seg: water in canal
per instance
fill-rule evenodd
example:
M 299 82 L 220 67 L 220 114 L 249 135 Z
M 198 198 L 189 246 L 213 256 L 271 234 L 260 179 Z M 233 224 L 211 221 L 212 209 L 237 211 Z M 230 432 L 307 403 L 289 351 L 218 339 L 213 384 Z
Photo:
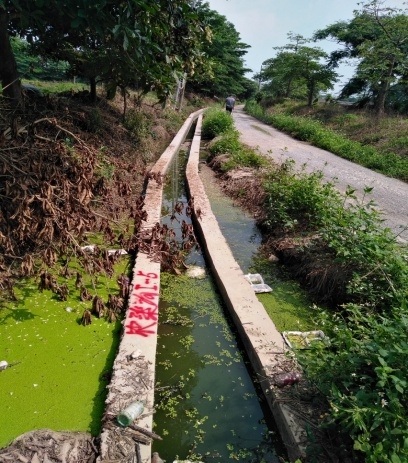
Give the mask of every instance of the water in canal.
M 264 405 L 253 374 L 234 330 L 224 310 L 222 301 L 200 250 L 194 250 L 187 258 L 187 264 L 205 268 L 205 276 L 201 279 L 162 274 L 156 376 L 156 412 L 154 416 L 154 429 L 164 440 L 154 441 L 153 450 L 159 452 L 162 459 L 171 462 L 178 458 L 215 462 L 228 461 L 277 463 L 280 456 L 285 458 L 285 453 L 272 418 Z M 231 208 L 229 203 L 224 210 L 218 201 L 218 211 L 223 217 L 221 227 L 225 233 L 232 235 L 230 245 L 237 260 L 245 272 L 248 267 L 261 239 L 253 220 L 237 208 Z M 165 189 L 162 222 L 172 226 L 180 236 L 180 222 L 169 220 L 174 206 L 179 201 L 187 202 L 184 184 L 185 153 L 181 152 L 173 164 L 169 181 Z

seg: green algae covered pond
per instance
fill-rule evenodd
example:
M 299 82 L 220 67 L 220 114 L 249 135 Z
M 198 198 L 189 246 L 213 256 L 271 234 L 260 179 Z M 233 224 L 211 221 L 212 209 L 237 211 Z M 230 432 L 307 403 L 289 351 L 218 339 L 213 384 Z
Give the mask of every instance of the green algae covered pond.
M 33 280 L 22 281 L 15 289 L 17 301 L 2 303 L 0 310 L 0 359 L 8 362 L 10 367 L 0 372 L 0 448 L 6 446 L 15 438 L 25 432 L 37 429 L 48 428 L 57 431 L 86 431 L 95 436 L 99 434 L 106 395 L 106 386 L 109 382 L 111 369 L 119 342 L 121 326 L 120 320 L 110 324 L 106 319 L 94 316 L 91 324 L 87 326 L 80 324 L 84 308 L 91 308 L 92 302 L 82 302 L 79 297 L 79 291 L 74 289 L 74 280 L 60 279 L 70 287 L 71 295 L 67 301 L 61 301 L 50 291 L 39 292 L 37 282 Z M 98 294 L 105 302 L 109 293 L 117 294 L 118 288 L 115 277 L 125 270 L 127 257 L 122 258 L 116 269 L 118 273 L 111 278 L 100 277 L 94 289 L 89 281 L 84 283 L 92 294 Z

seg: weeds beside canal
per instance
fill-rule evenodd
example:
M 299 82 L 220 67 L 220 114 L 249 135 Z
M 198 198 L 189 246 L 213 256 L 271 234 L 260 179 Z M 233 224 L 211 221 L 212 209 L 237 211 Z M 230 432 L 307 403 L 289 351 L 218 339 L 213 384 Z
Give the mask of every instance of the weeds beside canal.
M 398 243 L 390 231 L 382 228 L 381 219 L 370 200 L 370 190 L 365 188 L 363 201 L 358 202 L 354 191 L 350 189 L 342 196 L 332 185 L 323 183 L 319 172 L 311 175 L 296 172 L 292 164 L 272 165 L 267 169 L 260 159 L 261 168 L 255 169 L 252 180 L 260 191 L 261 204 L 253 205 L 254 183 L 245 189 L 245 180 L 234 182 L 229 179 L 228 188 L 247 209 L 265 211 L 258 221 L 264 232 L 266 250 L 273 251 L 298 279 L 314 298 L 313 312 L 316 323 L 329 338 L 330 344 L 315 343 L 310 349 L 295 352 L 307 376 L 327 398 L 328 409 L 320 418 L 320 427 L 327 427 L 335 423 L 352 440 L 347 451 L 356 461 L 376 462 L 380 461 L 396 463 L 406 461 L 408 457 L 408 430 L 406 426 L 408 400 L 405 367 L 408 360 L 407 305 L 408 271 L 407 248 Z M 233 145 L 230 151 L 224 146 L 234 138 L 223 132 L 224 151 L 231 154 L 231 159 L 224 155 L 216 164 L 223 173 L 247 163 L 257 153 L 242 157 L 242 149 L 236 157 Z M 402 167 L 399 178 L 406 178 Z M 400 163 L 395 163 L 395 168 L 399 169 Z M 215 113 L 209 117 L 217 118 Z

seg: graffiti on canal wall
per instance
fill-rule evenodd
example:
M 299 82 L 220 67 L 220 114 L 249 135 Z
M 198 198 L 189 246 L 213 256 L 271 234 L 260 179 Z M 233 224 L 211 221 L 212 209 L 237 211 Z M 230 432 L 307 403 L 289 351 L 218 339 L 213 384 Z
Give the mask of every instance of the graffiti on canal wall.
M 130 300 L 135 301 L 131 304 L 128 310 L 128 318 L 125 327 L 126 329 L 125 334 L 147 337 L 151 335 L 155 335 L 157 330 L 158 316 L 159 284 L 159 275 L 153 272 L 145 273 L 139 270 L 135 275 L 134 280 L 134 285 Z

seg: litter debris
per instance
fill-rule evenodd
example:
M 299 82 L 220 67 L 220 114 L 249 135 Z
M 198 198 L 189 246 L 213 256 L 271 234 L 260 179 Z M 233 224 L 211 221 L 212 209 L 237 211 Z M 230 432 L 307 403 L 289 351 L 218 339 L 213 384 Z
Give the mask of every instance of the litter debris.
M 324 332 L 320 330 L 310 331 L 305 332 L 297 331 L 286 331 L 282 333 L 282 335 L 286 343 L 291 349 L 295 348 L 302 349 L 307 349 L 312 341 L 324 340 L 326 338 Z
M 9 366 L 8 362 L 3 360 L 4 361 L 0 361 L 0 371 L 3 370 L 7 369 L 8 365 Z
M 263 279 L 261 275 L 259 274 L 253 274 L 249 273 L 249 274 L 244 275 L 245 278 L 250 284 L 256 293 L 262 293 L 271 292 L 272 288 L 266 284 L 265 284 Z
M 125 255 L 129 253 L 124 249 L 109 249 L 108 251 L 108 255 Z
M 201 279 L 205 278 L 206 274 L 205 268 L 197 266 L 189 266 L 189 267 L 186 271 L 187 276 L 191 277 L 189 278 L 194 278 Z
M 107 251 L 108 255 L 125 255 L 129 253 L 124 249 L 110 249 Z M 94 253 L 97 246 L 93 244 L 89 245 L 88 245 L 81 247 L 81 250 L 85 252 Z
M 88 245 L 81 247 L 81 250 L 85 252 L 88 252 L 93 253 L 95 249 L 95 245 Z
M 117 419 L 118 423 L 123 426 L 128 426 L 133 423 L 133 422 L 137 417 L 141 415 L 144 409 L 144 405 L 143 402 L 139 401 L 135 401 L 118 414 Z
M 288 385 L 292 385 L 296 383 L 301 379 L 301 375 L 299 372 L 295 371 L 289 371 L 291 372 L 287 372 L 275 375 L 273 379 L 274 383 L 277 387 L 283 387 Z

